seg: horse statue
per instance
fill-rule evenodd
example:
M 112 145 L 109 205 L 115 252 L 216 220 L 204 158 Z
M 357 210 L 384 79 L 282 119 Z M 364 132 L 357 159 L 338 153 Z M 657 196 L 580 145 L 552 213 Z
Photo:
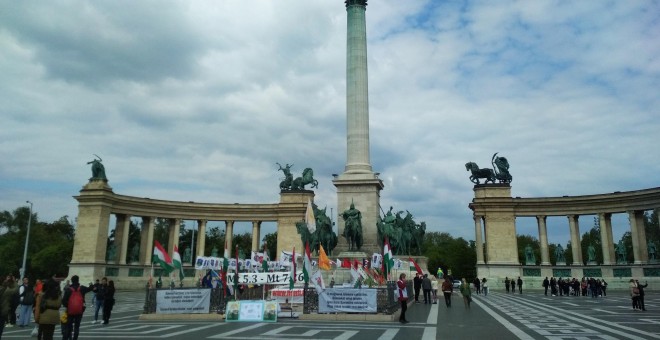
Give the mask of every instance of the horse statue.
M 104 167 L 102 163 L 102 160 L 98 155 L 94 154 L 94 156 L 98 159 L 94 159 L 91 161 L 86 163 L 88 164 L 92 164 L 91 168 L 92 172 L 92 178 L 89 179 L 92 180 L 102 180 L 107 181 L 107 177 L 106 176 Z
M 508 170 L 509 166 L 508 160 L 504 157 L 497 157 L 497 153 L 495 153 L 492 158 L 491 162 L 495 170 L 495 176 L 497 180 L 501 183 L 509 183 L 512 181 L 512 177 Z
M 291 190 L 305 190 L 305 185 L 310 184 L 312 185 L 312 188 L 318 188 L 318 181 L 313 178 L 313 170 L 310 168 L 305 168 L 303 171 L 302 176 L 294 179 L 291 186 Z
M 280 183 L 280 189 L 283 190 L 290 190 L 293 180 L 293 175 L 292 175 L 290 170 L 293 165 L 293 164 L 288 165 L 290 164 L 287 163 L 284 168 L 278 163 L 276 163 L 279 167 L 278 171 L 283 171 L 285 178 Z
M 489 182 L 494 184 L 496 179 L 495 173 L 493 169 L 487 168 L 480 169 L 476 163 L 472 162 L 465 163 L 466 170 L 471 172 L 470 180 L 476 184 L 480 184 L 479 178 L 485 179 L 484 185 Z
M 349 245 L 349 251 L 360 250 L 362 243 L 362 234 L 361 213 L 357 208 L 356 210 L 354 203 L 352 202 L 349 209 L 345 210 L 341 215 L 345 223 L 344 231 L 342 235 L 346 238 Z

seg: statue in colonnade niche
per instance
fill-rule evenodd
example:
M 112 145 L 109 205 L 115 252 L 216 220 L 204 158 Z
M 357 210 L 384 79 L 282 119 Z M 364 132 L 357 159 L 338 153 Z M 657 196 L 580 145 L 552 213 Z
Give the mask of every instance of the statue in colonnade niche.
M 655 243 L 651 240 L 648 240 L 647 245 L 648 254 L 649 260 L 657 260 L 657 251 Z
M 587 261 L 590 262 L 595 262 L 596 260 L 596 252 L 595 248 L 591 243 L 588 247 L 587 252 Z
M 555 249 L 555 256 L 556 264 L 559 265 L 559 264 L 564 265 L 566 264 L 566 261 L 563 247 L 561 245 L 559 243 Z
M 116 252 L 116 247 L 113 241 L 112 243 L 110 243 L 107 249 L 106 256 L 106 261 L 113 261 L 115 260 Z
M 345 210 L 341 215 L 345 223 L 344 231 L 342 236 L 346 238 L 349 245 L 349 251 L 353 251 L 360 250 L 363 241 L 362 238 L 362 227 L 361 220 L 362 216 L 360 211 L 356 209 L 354 203 L 352 202 L 349 209 Z
M 534 254 L 533 249 L 529 243 L 525 248 L 526 265 L 535 265 L 536 263 L 535 255 Z
M 619 263 L 625 263 L 627 262 L 626 257 L 626 249 L 623 240 L 620 240 L 616 246 L 615 245 L 616 262 Z
M 190 247 L 188 247 L 184 250 L 183 261 L 184 262 L 191 262 L 191 251 Z
M 138 262 L 139 256 L 139 244 L 136 244 L 131 250 L 130 256 L 129 258 L 129 262 Z
M 218 257 L 218 250 L 216 246 L 214 246 L 211 251 L 211 257 Z

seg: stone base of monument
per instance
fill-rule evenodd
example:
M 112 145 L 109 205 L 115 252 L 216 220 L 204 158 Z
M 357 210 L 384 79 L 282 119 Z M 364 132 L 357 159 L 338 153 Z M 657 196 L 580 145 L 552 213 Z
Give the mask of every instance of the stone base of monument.
M 660 263 L 660 261 L 657 259 L 650 259 L 648 263 L 651 264 L 655 264 Z
M 598 264 L 597 262 L 593 261 L 588 261 L 587 264 L 587 266 L 597 266 Z
M 536 264 L 536 262 L 534 261 L 526 261 L 526 265 L 529 266 L 535 266 Z

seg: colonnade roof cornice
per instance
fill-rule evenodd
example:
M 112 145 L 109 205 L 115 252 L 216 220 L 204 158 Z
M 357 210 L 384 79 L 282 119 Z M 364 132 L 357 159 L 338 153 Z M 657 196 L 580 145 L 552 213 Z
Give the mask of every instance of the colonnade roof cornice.
M 660 187 L 648 189 L 623 192 L 616 192 L 604 194 L 537 198 L 505 197 L 474 198 L 469 205 L 476 215 L 481 215 L 486 212 L 501 211 L 514 211 L 515 216 L 555 216 L 578 215 L 592 215 L 602 213 L 622 213 L 660 208 Z
M 120 195 L 109 192 L 92 191 L 94 192 L 83 192 L 78 196 L 74 196 L 82 206 L 88 204 L 102 204 L 110 207 L 112 213 L 136 216 L 187 219 L 195 220 L 202 219 L 212 221 L 230 220 L 235 221 L 275 221 L 284 216 L 299 217 L 306 207 L 304 204 L 282 203 L 269 204 L 205 203 L 163 200 Z

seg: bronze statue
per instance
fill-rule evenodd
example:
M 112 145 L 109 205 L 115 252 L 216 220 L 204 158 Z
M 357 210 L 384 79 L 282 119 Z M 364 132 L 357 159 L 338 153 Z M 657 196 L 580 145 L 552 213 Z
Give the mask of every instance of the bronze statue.
M 489 182 L 495 183 L 496 177 L 495 173 L 491 168 L 486 168 L 480 169 L 476 163 L 472 162 L 465 163 L 466 170 L 471 172 L 470 180 L 476 184 L 480 184 L 479 178 L 485 179 L 484 185 Z
M 596 258 L 596 252 L 595 248 L 591 243 L 588 247 L 587 252 L 587 261 L 590 262 L 595 262 Z
M 283 171 L 285 178 L 281 181 L 280 185 L 280 189 L 283 190 L 290 190 L 293 180 L 293 176 L 290 170 L 293 165 L 293 164 L 288 165 L 290 164 L 287 163 L 284 168 L 278 163 L 276 163 L 279 167 L 278 171 Z
M 555 249 L 555 254 L 556 264 L 566 264 L 566 261 L 563 247 L 562 247 L 559 243 Z
M 349 251 L 360 250 L 362 243 L 362 236 L 361 213 L 359 210 L 355 208 L 354 203 L 352 202 L 349 209 L 345 210 L 342 214 L 342 218 L 344 219 L 345 223 L 344 231 L 342 236 L 346 238 L 349 245 Z
M 384 242 L 384 238 L 387 237 L 394 255 L 410 255 L 414 254 L 421 255 L 424 237 L 426 230 L 426 222 L 416 224 L 411 213 L 406 210 L 406 216 L 402 218 L 403 211 L 400 211 L 395 214 L 392 213 L 393 207 L 390 207 L 390 210 L 377 222 L 378 240 L 379 243 Z
M 182 259 L 184 263 L 191 262 L 191 249 L 192 248 L 188 247 L 184 250 L 183 258 L 184 259 Z
M 305 185 L 310 184 L 312 185 L 312 188 L 318 188 L 318 181 L 313 178 L 313 170 L 310 168 L 305 168 L 303 171 L 302 176 L 297 178 L 293 180 L 293 182 L 291 186 L 291 190 L 305 190 Z
M 91 161 L 86 163 L 88 164 L 92 164 L 91 171 L 92 169 L 92 176 L 89 180 L 102 180 L 107 181 L 107 177 L 106 176 L 104 167 L 102 163 L 102 160 L 98 155 L 94 154 L 94 155 L 98 159 L 94 159 Z
M 326 214 L 327 207 L 321 210 L 314 203 L 312 206 L 314 212 L 316 224 L 316 229 L 312 234 L 309 230 L 306 223 L 302 221 L 296 223 L 296 229 L 301 238 L 303 245 L 309 241 L 310 251 L 318 254 L 320 246 L 322 245 L 327 255 L 331 255 L 332 251 L 336 247 L 338 239 L 336 234 L 332 229 L 332 223 L 330 219 Z
M 626 257 L 626 249 L 622 239 L 615 247 L 615 251 L 617 260 L 617 263 L 625 263 L 627 262 Z
M 525 248 L 526 264 L 529 265 L 535 265 L 536 263 L 535 256 L 532 248 L 531 245 L 528 244 Z
M 114 243 L 115 242 L 111 242 L 107 249 L 106 256 L 106 261 L 113 261 L 115 260 L 116 252 L 116 247 Z
M 495 153 L 492 158 L 491 162 L 493 165 L 496 179 L 501 183 L 509 183 L 513 180 L 508 170 L 509 166 L 508 160 L 504 157 L 497 157 L 497 153 Z
M 656 260 L 657 255 L 657 251 L 655 243 L 651 240 L 648 240 L 647 245 L 648 256 L 649 260 Z

